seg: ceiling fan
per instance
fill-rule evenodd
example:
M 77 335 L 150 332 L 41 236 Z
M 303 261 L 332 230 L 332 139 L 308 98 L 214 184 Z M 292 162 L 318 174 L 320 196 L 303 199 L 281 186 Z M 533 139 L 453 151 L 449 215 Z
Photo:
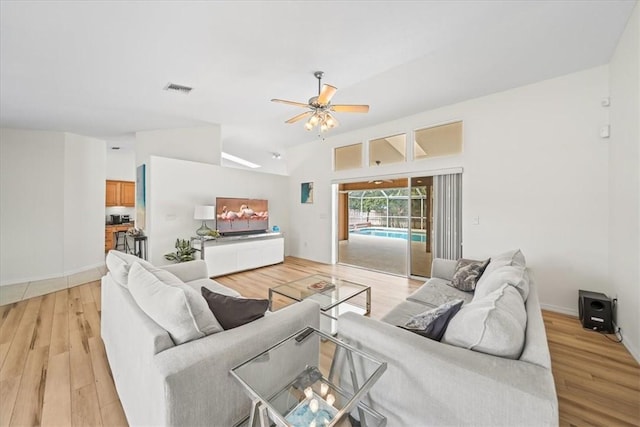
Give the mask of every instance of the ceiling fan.
M 313 74 L 318 80 L 318 95 L 310 98 L 307 104 L 291 101 L 279 99 L 272 99 L 271 102 L 277 102 L 310 109 L 289 119 L 285 123 L 294 123 L 304 119 L 309 118 L 304 127 L 307 131 L 311 131 L 318 124 L 322 133 L 330 129 L 335 128 L 339 123 L 332 113 L 337 112 L 366 113 L 370 110 L 368 105 L 332 105 L 330 101 L 336 92 L 337 88 L 327 84 L 320 83 L 325 72 L 317 71 Z

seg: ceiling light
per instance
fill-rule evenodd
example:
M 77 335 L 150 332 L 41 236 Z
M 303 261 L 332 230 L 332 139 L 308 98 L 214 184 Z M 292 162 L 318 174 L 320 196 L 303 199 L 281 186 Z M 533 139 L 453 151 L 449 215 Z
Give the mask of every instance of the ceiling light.
M 272 153 L 272 157 L 273 159 L 277 159 L 277 160 L 281 159 L 281 154 L 279 153 L 274 153 L 276 152 Z
M 374 180 L 373 183 L 377 185 L 379 185 L 383 183 L 385 181 L 379 180 Z
M 246 167 L 253 168 L 257 168 L 261 167 L 261 166 L 244 159 L 240 158 L 224 152 L 221 152 L 221 158 L 241 165 Z

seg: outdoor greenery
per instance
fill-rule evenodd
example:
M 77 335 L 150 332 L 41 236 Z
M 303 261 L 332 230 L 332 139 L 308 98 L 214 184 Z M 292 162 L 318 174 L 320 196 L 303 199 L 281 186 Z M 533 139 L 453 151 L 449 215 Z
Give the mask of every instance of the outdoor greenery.
M 348 196 L 350 216 L 356 216 L 363 221 L 367 222 L 384 217 L 384 224 L 374 224 L 392 227 L 399 227 L 403 228 L 407 226 L 407 220 L 409 216 L 409 188 L 396 188 L 394 189 L 351 191 Z M 411 216 L 416 217 L 420 216 L 423 209 L 426 198 L 424 189 L 419 187 L 413 187 L 411 191 L 412 208 Z

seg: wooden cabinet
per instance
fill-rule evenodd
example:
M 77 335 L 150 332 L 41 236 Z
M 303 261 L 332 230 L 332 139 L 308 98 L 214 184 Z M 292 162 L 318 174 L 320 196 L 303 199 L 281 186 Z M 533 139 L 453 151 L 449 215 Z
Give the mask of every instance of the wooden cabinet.
M 105 252 L 110 251 L 108 250 L 114 249 L 115 244 L 114 233 L 120 231 L 127 231 L 130 227 L 134 227 L 132 223 L 126 223 L 128 224 L 108 225 L 105 226 Z
M 122 181 L 121 184 L 120 196 L 120 200 L 122 204 L 122 206 L 126 206 L 131 207 L 135 206 L 135 182 L 130 182 Z
M 106 206 L 116 206 L 119 200 L 119 181 L 106 181 Z
M 107 207 L 112 206 L 116 206 L 135 207 L 135 182 L 127 181 L 106 180 L 106 197 L 105 204 Z

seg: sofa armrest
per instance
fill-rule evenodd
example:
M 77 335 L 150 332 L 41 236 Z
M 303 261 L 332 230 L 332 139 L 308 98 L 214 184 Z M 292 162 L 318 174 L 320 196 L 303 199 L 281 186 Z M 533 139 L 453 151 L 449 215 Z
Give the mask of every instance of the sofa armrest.
M 457 260 L 453 260 L 440 258 L 434 258 L 432 262 L 432 273 L 431 277 L 434 277 L 446 280 L 451 281 L 454 275 L 456 266 L 457 264 Z
M 289 306 L 248 324 L 186 343 L 157 354 L 155 360 L 160 376 L 164 378 L 165 394 L 167 405 L 166 424 L 178 426 L 220 425 L 231 426 L 250 413 L 250 399 L 240 384 L 230 373 L 231 369 L 307 326 L 319 328 L 319 305 L 312 301 L 303 301 Z M 281 372 L 264 372 L 266 381 L 272 376 L 277 378 Z
M 374 409 L 388 416 L 388 425 L 532 425 L 558 425 L 558 405 L 551 371 L 535 364 L 488 355 L 434 341 L 386 323 L 350 313 L 339 316 L 338 325 L 339 337 L 347 342 L 377 358 L 388 363 L 387 370 L 370 391 L 370 403 Z
M 206 263 L 204 260 L 195 260 L 187 262 L 167 265 L 159 267 L 172 273 L 185 283 L 199 279 L 204 279 L 208 278 L 208 271 Z

